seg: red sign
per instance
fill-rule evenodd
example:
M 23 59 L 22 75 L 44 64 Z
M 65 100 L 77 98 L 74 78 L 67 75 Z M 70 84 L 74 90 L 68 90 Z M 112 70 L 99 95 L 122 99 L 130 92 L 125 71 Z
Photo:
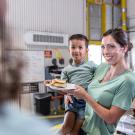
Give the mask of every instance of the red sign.
M 44 53 L 45 58 L 52 58 L 52 50 L 45 50 Z

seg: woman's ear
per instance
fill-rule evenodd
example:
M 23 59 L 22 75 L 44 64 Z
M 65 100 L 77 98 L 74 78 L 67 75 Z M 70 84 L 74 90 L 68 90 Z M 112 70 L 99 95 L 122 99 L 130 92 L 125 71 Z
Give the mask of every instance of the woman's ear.
M 87 54 L 89 49 L 87 48 L 86 48 L 86 49 Z
M 126 45 L 122 48 L 124 48 L 124 52 L 127 53 L 128 51 L 128 45 Z

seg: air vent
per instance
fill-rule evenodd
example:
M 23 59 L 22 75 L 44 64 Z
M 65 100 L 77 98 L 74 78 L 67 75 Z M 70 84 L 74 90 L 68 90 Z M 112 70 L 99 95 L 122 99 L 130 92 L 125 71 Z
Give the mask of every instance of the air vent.
M 36 42 L 43 42 L 56 43 L 64 43 L 64 40 L 62 36 L 54 36 L 44 35 L 40 35 L 34 34 L 33 37 L 33 41 Z
M 25 33 L 25 43 L 29 45 L 40 45 L 51 46 L 49 45 L 54 46 L 68 46 L 68 35 L 66 34 L 50 33 L 46 32 L 32 32 L 34 31 Z

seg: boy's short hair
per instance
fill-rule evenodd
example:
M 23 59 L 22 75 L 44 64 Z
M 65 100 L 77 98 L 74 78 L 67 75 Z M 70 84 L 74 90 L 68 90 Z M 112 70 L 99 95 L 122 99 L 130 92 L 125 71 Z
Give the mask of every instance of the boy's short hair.
M 79 34 L 73 34 L 75 35 L 71 35 L 69 38 L 69 41 L 76 39 L 77 40 L 84 40 L 85 42 L 86 48 L 88 48 L 89 41 L 87 37 L 85 35 Z

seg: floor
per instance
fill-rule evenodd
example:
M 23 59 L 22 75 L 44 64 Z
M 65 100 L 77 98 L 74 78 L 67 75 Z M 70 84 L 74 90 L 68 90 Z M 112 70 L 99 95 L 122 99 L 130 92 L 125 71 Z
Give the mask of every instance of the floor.
M 49 115 L 47 116 L 42 116 L 41 118 L 49 121 L 50 124 L 53 131 L 56 132 L 56 135 L 59 130 L 63 122 L 64 116 L 65 115 Z
M 47 119 L 49 121 L 52 128 L 52 130 L 53 130 L 57 133 L 60 128 L 62 123 L 63 123 L 64 115 L 65 114 L 62 114 L 58 115 L 52 115 L 44 116 L 40 117 L 43 119 Z M 126 135 L 124 134 L 120 134 L 116 133 L 113 135 Z

